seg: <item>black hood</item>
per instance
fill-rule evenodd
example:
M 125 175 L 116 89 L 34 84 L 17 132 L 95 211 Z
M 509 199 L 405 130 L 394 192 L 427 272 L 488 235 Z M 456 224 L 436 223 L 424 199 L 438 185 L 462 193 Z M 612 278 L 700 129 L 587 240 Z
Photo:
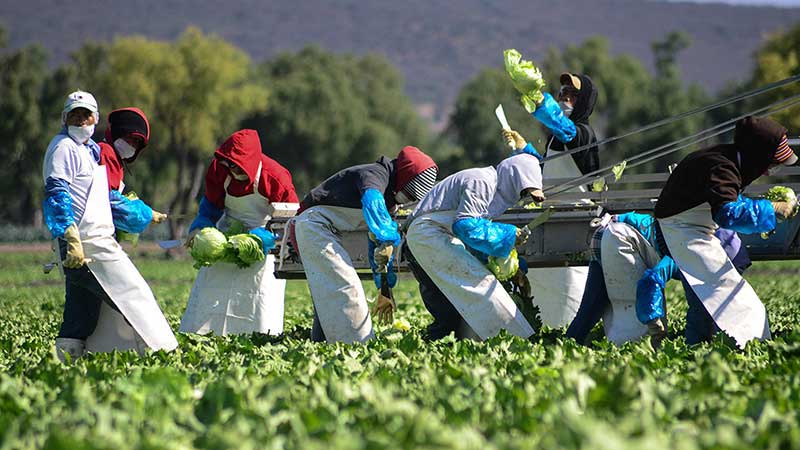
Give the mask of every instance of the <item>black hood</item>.
M 597 101 L 598 93 L 597 89 L 590 77 L 582 74 L 576 74 L 581 81 L 581 88 L 579 91 L 577 100 L 573 106 L 573 111 L 569 118 L 574 122 L 587 122 L 592 113 Z
M 774 156 L 783 137 L 787 132 L 786 128 L 771 119 L 748 116 L 736 122 L 734 137 L 734 145 L 741 156 L 740 171 L 744 186 L 748 185 L 763 174 L 774 161 Z

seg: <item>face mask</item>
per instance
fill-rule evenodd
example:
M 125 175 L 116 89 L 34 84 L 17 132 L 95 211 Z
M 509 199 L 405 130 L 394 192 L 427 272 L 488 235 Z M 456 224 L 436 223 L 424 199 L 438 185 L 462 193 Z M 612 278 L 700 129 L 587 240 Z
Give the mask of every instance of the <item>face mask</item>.
M 408 198 L 404 192 L 402 191 L 396 193 L 394 197 L 396 202 L 399 204 L 404 205 L 410 203 L 412 203 L 412 200 Z
M 88 126 L 68 126 L 68 134 L 72 137 L 78 142 L 82 144 L 89 140 L 94 133 L 95 125 L 90 125 Z
M 136 153 L 136 149 L 123 139 L 119 138 L 114 141 L 114 147 L 117 151 L 119 155 L 122 159 L 128 159 L 133 157 Z
M 573 110 L 573 107 L 569 104 L 563 101 L 559 101 L 559 105 L 563 113 L 566 117 L 568 117 L 572 114 Z

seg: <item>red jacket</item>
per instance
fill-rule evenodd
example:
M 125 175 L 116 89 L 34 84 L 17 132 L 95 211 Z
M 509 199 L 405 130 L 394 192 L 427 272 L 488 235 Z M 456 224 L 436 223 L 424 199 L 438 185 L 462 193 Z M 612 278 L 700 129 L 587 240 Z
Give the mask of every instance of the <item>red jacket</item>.
M 208 169 L 206 176 L 205 197 L 215 206 L 220 209 L 224 209 L 225 195 L 239 197 L 254 193 L 254 182 L 260 161 L 262 165 L 261 173 L 257 191 L 271 202 L 288 202 L 297 203 L 298 199 L 292 181 L 290 172 L 274 160 L 263 154 L 257 132 L 254 130 L 246 129 L 235 132 L 215 151 L 215 157 Z M 225 182 L 231 170 L 219 163 L 221 159 L 228 160 L 244 170 L 249 179 L 242 181 L 232 178 L 226 193 L 224 187 Z
M 108 180 L 109 190 L 118 190 L 119 192 L 124 176 L 124 169 L 121 160 L 112 146 L 105 142 L 98 143 L 101 149 L 100 156 L 100 160 L 99 164 L 106 166 Z

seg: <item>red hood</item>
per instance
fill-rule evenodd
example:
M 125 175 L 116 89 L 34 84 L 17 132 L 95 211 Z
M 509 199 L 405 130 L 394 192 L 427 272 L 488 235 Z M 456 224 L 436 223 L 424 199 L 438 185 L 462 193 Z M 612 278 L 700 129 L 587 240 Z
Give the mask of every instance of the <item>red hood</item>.
M 228 160 L 236 165 L 244 171 L 248 178 L 248 182 L 252 183 L 255 179 L 261 159 L 262 150 L 258 134 L 255 130 L 249 129 L 245 129 L 233 133 L 215 152 L 215 158 Z
M 395 193 L 401 191 L 412 179 L 425 170 L 436 166 L 435 162 L 427 155 L 417 148 L 412 146 L 407 146 L 402 149 L 397 158 L 395 163 L 396 171 Z

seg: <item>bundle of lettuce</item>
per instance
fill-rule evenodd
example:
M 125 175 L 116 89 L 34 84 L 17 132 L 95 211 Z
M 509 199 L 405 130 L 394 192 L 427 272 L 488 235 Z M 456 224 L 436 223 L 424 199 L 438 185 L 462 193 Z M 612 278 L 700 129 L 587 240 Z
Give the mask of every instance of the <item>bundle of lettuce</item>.
M 544 98 L 542 91 L 546 84 L 541 72 L 532 61 L 523 60 L 521 55 L 516 49 L 506 49 L 504 53 L 505 68 L 510 77 L 515 88 L 522 94 L 521 99 L 522 104 L 529 113 L 533 113 Z
M 518 252 L 514 247 L 507 258 L 500 258 L 492 256 L 488 257 L 487 267 L 495 276 L 500 281 L 506 281 L 512 278 L 517 272 L 519 268 Z
M 791 217 L 794 217 L 798 211 L 798 199 L 793 189 L 783 186 L 774 186 L 769 189 L 765 195 L 765 198 L 774 202 L 788 202 L 794 206 L 794 210 Z M 761 239 L 768 239 L 774 231 L 761 233 Z
M 212 227 L 202 228 L 193 240 L 190 254 L 195 262 L 194 267 L 198 269 L 205 266 L 220 262 L 232 263 L 241 268 L 246 268 L 256 262 L 263 261 L 265 256 L 261 239 L 257 236 L 247 233 L 235 234 L 231 236 L 227 236 L 217 229 Z

